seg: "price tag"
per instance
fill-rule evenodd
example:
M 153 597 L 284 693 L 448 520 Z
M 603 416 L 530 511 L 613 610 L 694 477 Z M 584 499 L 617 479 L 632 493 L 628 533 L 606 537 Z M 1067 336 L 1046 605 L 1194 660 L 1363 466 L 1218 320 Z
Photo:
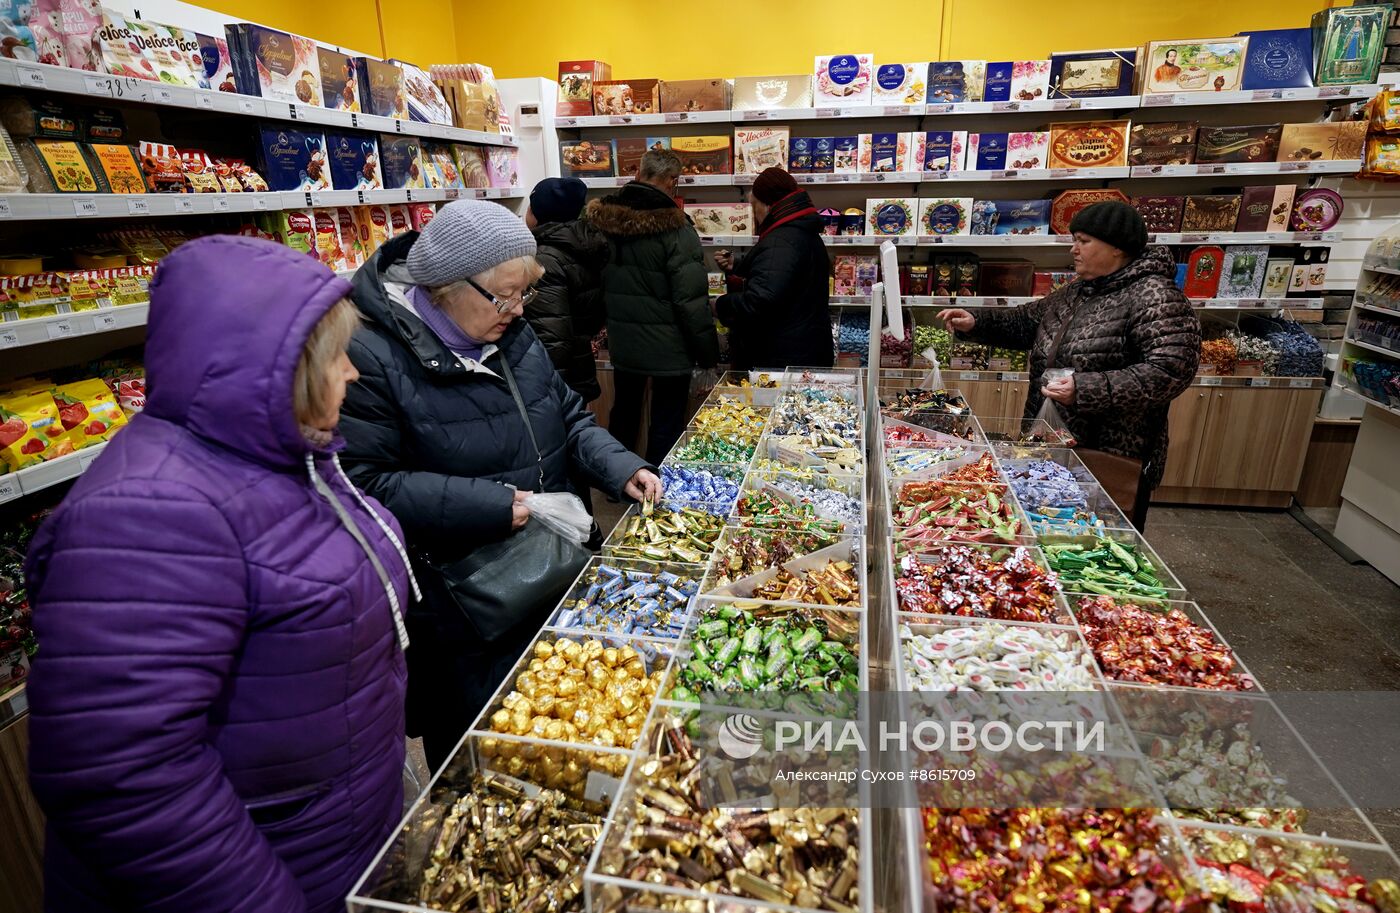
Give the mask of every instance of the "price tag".
M 195 207 L 194 200 L 186 195 L 181 195 L 176 197 L 175 202 L 175 211 L 181 213 L 191 213 L 195 212 Z
M 7 348 L 15 346 L 19 344 L 19 337 L 16 330 L 0 331 L 0 348 Z
M 50 339 L 56 339 L 71 336 L 76 333 L 76 329 L 73 320 L 68 319 L 47 324 L 47 332 Z
M 111 314 L 99 314 L 94 317 L 94 329 L 98 332 L 103 332 L 113 330 L 117 328 L 117 323 L 115 315 Z
M 143 215 L 150 214 L 151 210 L 149 201 L 145 199 L 137 197 L 131 197 L 127 202 L 129 214 L 138 215 Z
M 446 200 L 451 201 L 459 199 L 460 195 L 460 190 L 456 188 L 448 188 L 446 191 Z
M 1210 234 L 1194 233 L 1190 234 L 1184 233 L 1181 236 L 1181 243 L 1207 243 L 1210 239 Z
M 115 96 L 115 91 L 113 87 L 113 79 L 109 77 L 88 76 L 84 78 L 85 91 L 89 94 L 110 97 Z
M 102 452 L 101 448 L 90 448 L 79 452 L 79 466 L 80 472 L 85 472 L 95 462 Z
M 1050 177 L 1053 179 L 1062 179 L 1074 177 L 1076 174 L 1087 173 L 1085 169 L 1065 168 L 1050 169 Z
M 664 123 L 679 123 L 686 122 L 688 118 L 687 114 L 683 112 L 673 112 L 664 114 Z
M 403 124 L 402 119 L 394 119 L 395 131 L 397 133 L 403 133 Z
M 195 92 L 196 102 L 196 106 L 208 110 L 212 110 L 215 106 L 214 98 L 209 92 Z
M 1312 380 L 1308 378 L 1292 378 L 1289 382 L 1289 388 L 1300 388 L 1307 389 L 1312 388 L 1313 384 Z
M 561 127 L 574 127 L 577 123 L 577 119 L 573 117 L 565 117 L 563 118 L 558 118 L 556 122 L 556 126 Z
M 267 210 L 270 208 L 268 198 L 269 194 L 257 193 L 252 196 L 253 206 L 254 210 Z
M 1203 386 L 1222 386 L 1222 378 L 1218 376 L 1203 376 L 1198 378 Z
M 770 116 L 770 112 L 766 110 L 748 110 L 743 113 L 743 120 L 767 120 Z
M 1281 92 L 1278 90 L 1254 90 L 1251 97 L 1253 101 L 1262 101 L 1275 100 L 1281 98 Z
M 1297 172 L 1307 170 L 1310 163 L 1302 162 L 1282 162 L 1278 164 L 1278 169 L 1280 173 Z
M 960 380 L 967 380 L 976 381 L 982 379 L 981 372 L 965 372 L 960 373 Z
M 174 93 L 167 89 L 156 87 L 153 91 L 153 95 L 152 100 L 157 103 L 164 104 L 174 104 Z
M 311 192 L 306 195 L 308 205 L 315 207 L 323 207 L 327 205 L 324 194 L 320 192 Z
M 475 189 L 475 199 L 481 200 L 490 198 L 491 191 L 486 189 Z
M 885 106 L 882 112 L 884 116 L 916 116 L 917 111 L 905 106 Z
M 1196 166 L 1196 173 L 1202 175 L 1212 175 L 1225 173 L 1225 164 L 1203 164 Z
M 1021 106 L 1020 102 L 1012 101 L 1006 101 L 1004 102 L 993 102 L 992 107 L 993 113 L 1010 112 L 1020 111 Z
M 7 199 L 0 199 L 0 219 L 8 219 L 12 217 L 12 212 L 9 200 Z
M 290 119 L 294 121 L 298 119 L 297 105 L 293 103 L 288 103 L 288 115 Z
M 94 217 L 100 214 L 98 205 L 95 199 L 89 198 L 80 198 L 72 201 L 76 217 Z
M 866 180 L 877 182 L 885 182 L 887 178 L 886 174 L 881 172 L 877 172 L 875 173 L 871 173 L 865 176 Z
M 1082 106 L 1081 100 L 1077 99 L 1055 99 L 1052 103 L 1052 110 L 1060 111 L 1063 110 L 1079 110 Z
M 20 86 L 30 88 L 47 89 L 47 84 L 45 75 L 42 70 L 30 67 L 19 66 L 17 72 Z
M 1265 377 L 1253 377 L 1245 379 L 1247 386 L 1256 387 L 1272 387 L 1272 379 Z
M 834 118 L 842 116 L 842 111 L 837 108 L 819 108 L 815 110 L 815 118 Z
M 695 185 L 697 182 L 695 176 L 689 175 L 682 175 L 679 179 L 679 183 L 683 185 Z
M 255 114 L 255 107 L 254 102 L 250 99 L 238 99 L 238 105 L 239 111 L 244 114 L 250 115 Z M 352 115 L 352 127 L 354 124 L 354 115 Z
M 231 210 L 231 206 L 229 198 L 224 194 L 220 194 L 215 197 L 215 211 L 227 212 Z
M 1013 180 L 1017 178 L 1018 172 L 1014 170 L 1007 170 L 1003 171 L 991 172 L 989 174 L 993 180 Z
M 928 105 L 925 110 L 927 114 L 935 115 L 938 114 L 950 114 L 953 110 L 955 105 L 951 104 L 942 104 Z
M 1320 87 L 1318 90 L 1318 98 L 1329 98 L 1344 97 L 1350 93 L 1350 87 Z
M 628 125 L 632 123 L 632 118 L 624 116 L 611 116 L 608 120 L 609 125 Z
M 0 476 L 0 503 L 4 503 L 19 497 L 21 493 L 18 478 L 12 473 L 4 476 Z

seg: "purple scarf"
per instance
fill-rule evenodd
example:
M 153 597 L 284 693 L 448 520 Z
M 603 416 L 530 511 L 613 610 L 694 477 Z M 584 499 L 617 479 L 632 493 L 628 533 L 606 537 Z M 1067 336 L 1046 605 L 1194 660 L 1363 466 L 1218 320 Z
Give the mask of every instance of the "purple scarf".
M 418 315 L 433 333 L 456 355 L 465 357 L 480 362 L 484 344 L 465 333 L 454 321 L 432 302 L 430 295 L 425 288 L 416 285 L 408 287 L 407 296 Z

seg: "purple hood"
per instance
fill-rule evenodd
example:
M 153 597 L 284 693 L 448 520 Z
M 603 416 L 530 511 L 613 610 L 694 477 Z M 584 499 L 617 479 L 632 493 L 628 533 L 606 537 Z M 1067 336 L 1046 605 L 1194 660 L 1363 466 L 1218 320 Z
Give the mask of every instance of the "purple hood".
M 331 452 L 313 449 L 300 435 L 291 407 L 295 364 L 312 327 L 350 287 L 312 259 L 284 247 L 252 239 L 215 237 L 184 244 L 164 260 L 152 285 L 147 409 L 116 436 L 38 532 L 25 570 L 41 644 L 30 680 L 30 782 L 47 816 L 45 908 L 52 913 L 158 913 L 326 913 L 344 909 L 344 897 L 400 819 L 406 669 L 393 609 L 408 606 L 408 572 L 394 519 L 348 484 Z

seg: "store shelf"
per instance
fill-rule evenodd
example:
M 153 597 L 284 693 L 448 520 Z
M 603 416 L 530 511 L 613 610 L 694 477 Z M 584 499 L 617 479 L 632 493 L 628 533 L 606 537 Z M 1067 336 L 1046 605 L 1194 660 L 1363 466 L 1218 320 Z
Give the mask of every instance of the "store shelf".
M 0 195 L 0 220 L 67 220 L 89 218 L 125 218 L 133 216 L 167 216 L 250 212 L 381 203 L 440 202 L 458 199 L 511 199 L 526 196 L 523 188 L 492 188 L 488 189 L 435 189 L 296 192 L 183 194 L 22 194 Z
M 1360 170 L 1363 163 L 1359 159 L 1353 160 L 1297 162 L 1219 163 L 1180 165 L 1161 165 L 1135 166 L 1131 168 L 1131 178 L 1159 178 L 1232 175 L 1248 176 L 1302 174 L 1353 174 Z
M 1380 265 L 1368 265 L 1363 263 L 1363 269 L 1374 272 L 1391 275 L 1400 275 L 1400 268 L 1391 267 Z
M 1149 243 L 1164 244 L 1254 244 L 1317 243 L 1334 243 L 1342 240 L 1342 231 L 1325 231 L 1321 232 L 1226 232 L 1200 233 L 1158 233 L 1149 235 Z
M 1394 307 L 1387 307 L 1370 303 L 1355 301 L 1354 303 L 1355 307 L 1389 316 L 1400 316 L 1400 306 Z
M 1342 340 L 1347 344 L 1352 345 L 1394 359 L 1400 359 L 1400 350 L 1393 349 L 1371 343 L 1361 341 L 1349 335 Z
M 149 311 L 149 303 L 144 303 L 0 324 L 0 350 L 46 343 L 59 340 L 104 333 L 146 325 Z
M 1140 96 L 1140 108 L 1231 105 L 1279 102 L 1321 101 L 1343 103 L 1369 98 L 1381 88 L 1376 84 L 1270 89 L 1247 91 L 1217 92 L 1154 93 Z
M 737 112 L 724 111 L 658 113 L 653 114 L 619 115 L 555 116 L 554 123 L 557 129 L 566 129 L 617 126 L 650 126 L 681 123 L 728 123 L 733 121 Z
M 1323 305 L 1320 299 L 1190 299 L 1193 307 L 1199 310 L 1244 310 L 1272 312 L 1284 308 L 1291 310 L 1321 310 Z M 1037 297 L 993 297 L 983 296 L 951 297 L 907 296 L 901 298 L 902 304 L 911 307 L 949 307 L 982 308 L 1016 307 L 1037 300 Z M 829 300 L 831 304 L 869 305 L 869 296 L 833 296 Z
M 0 504 L 16 499 L 74 479 L 81 475 L 100 454 L 107 444 L 103 442 L 84 449 L 16 472 L 0 475 Z
M 255 97 L 209 90 L 194 89 L 127 77 L 117 77 L 69 68 L 4 60 L 0 64 L 0 85 L 87 96 L 113 102 L 146 104 L 340 128 L 402 134 L 446 141 L 510 147 L 518 145 L 514 137 L 387 117 L 340 111 L 314 106 L 277 102 Z
M 1339 375 L 1334 381 L 1334 386 L 1347 392 L 1363 400 L 1369 405 L 1400 417 L 1400 408 L 1378 400 L 1365 393 L 1358 387 L 1346 382 Z
M 1341 232 L 1295 232 L 1291 233 L 1222 232 L 1201 234 L 1160 234 L 1148 236 L 1151 244 L 1236 244 L 1333 243 L 1341 240 Z M 938 235 L 934 236 L 917 236 L 914 246 L 943 247 L 1070 247 L 1074 241 L 1070 235 Z M 868 235 L 823 235 L 823 241 L 829 246 L 877 246 L 887 238 Z M 752 246 L 758 240 L 752 235 L 701 236 L 702 245 L 734 247 Z

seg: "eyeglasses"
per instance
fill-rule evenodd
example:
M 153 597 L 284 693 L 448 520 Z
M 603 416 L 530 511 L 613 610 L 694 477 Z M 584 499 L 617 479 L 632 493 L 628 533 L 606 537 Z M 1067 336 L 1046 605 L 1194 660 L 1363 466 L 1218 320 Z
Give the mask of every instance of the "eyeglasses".
M 538 290 L 531 286 L 519 295 L 503 299 L 498 297 L 487 290 L 473 280 L 468 278 L 467 283 L 482 296 L 492 303 L 498 314 L 506 312 L 517 304 L 526 305 L 538 295 Z

